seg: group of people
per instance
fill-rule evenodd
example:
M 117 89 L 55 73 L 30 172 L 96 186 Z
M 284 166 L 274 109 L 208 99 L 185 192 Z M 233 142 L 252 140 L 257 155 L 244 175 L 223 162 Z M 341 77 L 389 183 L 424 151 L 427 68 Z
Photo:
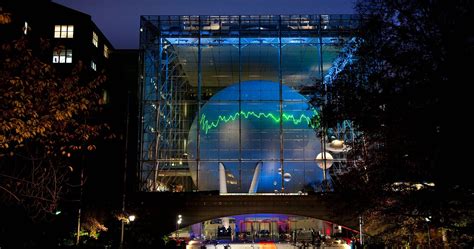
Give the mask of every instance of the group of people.
M 317 246 L 321 245 L 321 242 L 325 240 L 325 237 L 321 235 L 321 234 L 318 230 L 317 232 L 312 228 L 308 230 L 299 229 L 301 230 L 293 230 L 292 234 L 292 238 L 294 245 L 298 242 L 300 242 L 304 245 L 308 244 L 311 242 L 312 245 L 316 245 Z

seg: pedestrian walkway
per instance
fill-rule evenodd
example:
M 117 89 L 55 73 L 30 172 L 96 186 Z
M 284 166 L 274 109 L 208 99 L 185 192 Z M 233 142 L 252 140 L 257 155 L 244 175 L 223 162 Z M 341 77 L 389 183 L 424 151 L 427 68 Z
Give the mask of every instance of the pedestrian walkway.
M 338 245 L 324 246 L 318 247 L 309 245 L 305 247 L 301 245 L 294 245 L 286 243 L 280 243 L 263 242 L 259 243 L 239 243 L 225 244 L 209 245 L 205 245 L 205 248 L 210 249 L 347 249 L 351 246 L 340 244 L 342 245 Z M 202 249 L 201 245 L 189 245 L 185 248 L 190 249 Z

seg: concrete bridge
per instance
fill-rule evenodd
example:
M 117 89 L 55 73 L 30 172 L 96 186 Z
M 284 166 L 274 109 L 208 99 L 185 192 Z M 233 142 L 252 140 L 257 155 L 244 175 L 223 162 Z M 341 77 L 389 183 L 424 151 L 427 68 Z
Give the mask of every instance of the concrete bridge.
M 309 217 L 333 222 L 353 229 L 357 229 L 358 221 L 356 214 L 346 212 L 344 215 L 337 214 L 335 207 L 338 205 L 336 195 L 332 193 L 321 193 L 305 195 L 287 195 L 283 194 L 269 195 L 221 195 L 217 192 L 175 193 L 144 192 L 132 194 L 127 202 L 127 211 L 136 214 L 137 218 L 134 226 L 138 226 L 147 230 L 152 229 L 156 232 L 162 234 L 166 234 L 176 230 L 177 217 L 181 213 L 182 219 L 181 228 L 190 225 L 215 218 L 244 214 L 265 213 L 269 213 L 295 215 Z

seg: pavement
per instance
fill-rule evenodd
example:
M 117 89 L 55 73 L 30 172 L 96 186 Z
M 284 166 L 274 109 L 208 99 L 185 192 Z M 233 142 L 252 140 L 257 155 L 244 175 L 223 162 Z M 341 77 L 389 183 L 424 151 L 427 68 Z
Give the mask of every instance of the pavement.
M 263 242 L 259 243 L 237 243 L 225 244 L 209 245 L 205 245 L 205 248 L 210 249 L 301 249 L 347 249 L 351 247 L 345 244 L 337 245 L 326 245 L 328 246 L 323 245 L 319 247 L 314 246 L 309 246 L 303 247 L 300 245 L 296 246 L 288 243 L 282 243 Z M 188 245 L 185 249 L 202 249 L 201 245 Z

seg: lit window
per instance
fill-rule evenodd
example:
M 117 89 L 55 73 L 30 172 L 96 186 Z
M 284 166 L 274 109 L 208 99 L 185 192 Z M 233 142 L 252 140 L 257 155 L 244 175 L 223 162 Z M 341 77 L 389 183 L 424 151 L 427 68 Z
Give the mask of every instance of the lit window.
M 55 25 L 54 28 L 54 38 L 73 38 L 74 30 L 74 26 L 72 25 Z
M 95 47 L 98 47 L 98 36 L 94 31 L 92 34 L 92 42 Z
M 95 72 L 97 69 L 97 67 L 95 62 L 93 61 L 91 61 L 91 67 Z
M 108 47 L 104 44 L 104 57 L 107 58 L 109 57 L 109 51 Z
M 53 63 L 72 63 L 72 49 L 60 49 L 62 50 L 55 51 L 53 54 Z

